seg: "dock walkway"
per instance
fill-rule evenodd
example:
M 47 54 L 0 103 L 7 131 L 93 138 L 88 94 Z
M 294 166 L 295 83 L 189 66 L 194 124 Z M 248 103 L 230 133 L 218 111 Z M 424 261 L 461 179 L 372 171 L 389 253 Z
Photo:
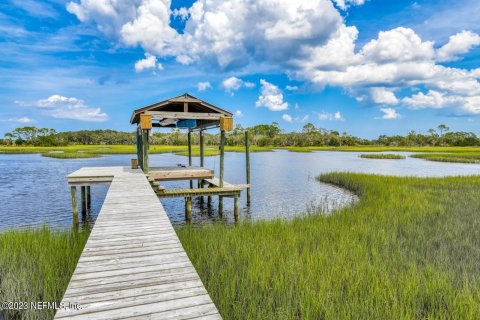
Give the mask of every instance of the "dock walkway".
M 182 246 L 163 207 L 142 171 L 123 167 L 93 167 L 80 169 L 67 177 L 71 185 L 78 185 L 111 182 L 103 205 L 62 300 L 63 305 L 73 304 L 80 305 L 81 309 L 62 309 L 57 312 L 55 319 L 193 319 L 201 318 L 210 319 L 221 319 L 219 314 Z

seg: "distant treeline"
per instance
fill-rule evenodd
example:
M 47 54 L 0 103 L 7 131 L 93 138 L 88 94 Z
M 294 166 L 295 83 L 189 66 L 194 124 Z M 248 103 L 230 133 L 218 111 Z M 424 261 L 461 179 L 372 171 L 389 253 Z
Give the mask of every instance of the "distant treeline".
M 235 129 L 227 134 L 227 145 L 244 145 L 244 131 L 249 130 L 251 144 L 261 146 L 296 146 L 300 147 L 313 146 L 344 146 L 367 145 L 402 146 L 480 146 L 480 138 L 472 132 L 450 132 L 449 128 L 443 124 L 434 129 L 430 129 L 425 135 L 411 130 L 406 136 L 397 135 L 391 136 L 382 135 L 373 140 L 364 139 L 350 135 L 345 132 L 341 133 L 334 131 L 316 127 L 310 123 L 306 124 L 301 132 L 283 132 L 277 122 L 270 124 L 263 124 L 247 128 L 237 125 Z M 106 144 L 136 144 L 136 137 L 134 132 L 121 132 L 113 130 L 89 130 L 57 132 L 53 129 L 29 126 L 18 128 L 5 134 L 5 138 L 0 140 L 0 144 L 7 145 L 61 146 L 79 144 L 93 145 Z M 151 144 L 164 145 L 187 145 L 187 134 L 174 128 L 170 133 L 155 132 L 151 138 Z M 218 144 L 219 134 L 205 133 L 206 144 Z M 198 143 L 198 135 L 194 135 L 194 143 Z

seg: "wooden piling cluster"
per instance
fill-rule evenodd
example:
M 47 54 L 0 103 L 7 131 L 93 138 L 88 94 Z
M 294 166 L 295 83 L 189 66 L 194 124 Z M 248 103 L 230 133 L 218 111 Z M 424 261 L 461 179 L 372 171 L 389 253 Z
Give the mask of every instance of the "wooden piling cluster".
M 91 189 L 90 185 L 83 185 L 79 187 L 81 191 L 80 200 L 81 212 L 82 216 L 82 220 L 86 219 L 87 212 L 91 209 Z M 73 226 L 77 228 L 79 223 L 78 216 L 78 209 L 77 192 L 77 188 L 74 184 L 71 188 L 72 211 L 73 217 Z

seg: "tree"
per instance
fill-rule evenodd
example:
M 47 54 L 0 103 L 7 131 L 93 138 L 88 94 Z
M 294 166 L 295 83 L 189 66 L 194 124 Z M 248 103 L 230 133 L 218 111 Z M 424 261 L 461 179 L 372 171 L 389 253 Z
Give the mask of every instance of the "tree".
M 311 123 L 308 123 L 304 125 L 302 131 L 304 132 L 302 133 L 306 133 L 309 134 L 314 132 L 318 132 L 316 127 Z
M 437 127 L 440 132 L 440 135 L 443 136 L 444 134 L 445 133 L 450 130 L 450 128 L 444 124 L 441 124 Z

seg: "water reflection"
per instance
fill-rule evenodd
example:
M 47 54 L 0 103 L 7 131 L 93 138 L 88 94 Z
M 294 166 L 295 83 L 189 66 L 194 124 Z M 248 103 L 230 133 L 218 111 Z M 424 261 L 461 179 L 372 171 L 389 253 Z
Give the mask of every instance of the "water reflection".
M 246 207 L 246 192 L 242 193 L 239 204 L 239 220 L 268 219 L 274 217 L 288 218 L 317 210 L 312 208 L 326 207 L 328 211 L 340 206 L 350 204 L 354 196 L 343 189 L 318 182 L 315 178 L 322 172 L 345 171 L 407 176 L 426 176 L 471 175 L 480 173 L 480 164 L 468 164 L 432 162 L 408 157 L 404 160 L 391 160 L 363 159 L 358 157 L 359 153 L 333 152 L 296 153 L 284 151 L 251 153 L 251 168 L 252 200 L 251 207 Z M 70 227 L 72 223 L 70 192 L 66 182 L 66 175 L 84 166 L 128 166 L 133 155 L 115 155 L 98 158 L 66 160 L 42 157 L 38 155 L 12 155 L 0 154 L 0 229 L 36 226 L 46 223 L 53 227 Z M 199 198 L 193 198 L 192 223 L 201 224 L 219 220 L 229 223 L 233 221 L 233 198 L 224 198 L 223 215 L 218 212 L 218 197 L 213 197 L 210 208 L 205 198 L 202 204 Z M 236 184 L 245 183 L 245 161 L 243 153 L 227 153 L 225 161 L 225 181 Z M 92 207 L 84 217 L 79 216 L 82 225 L 92 225 L 101 208 L 108 186 L 91 186 Z M 183 198 L 161 199 L 173 224 L 185 224 L 185 204 Z M 150 155 L 151 166 L 169 166 L 187 162 L 187 158 L 170 154 Z M 218 157 L 207 157 L 204 164 L 218 173 L 219 165 Z M 163 183 L 168 188 L 188 188 L 188 181 L 173 181 Z M 194 164 L 198 164 L 198 158 L 194 158 Z

